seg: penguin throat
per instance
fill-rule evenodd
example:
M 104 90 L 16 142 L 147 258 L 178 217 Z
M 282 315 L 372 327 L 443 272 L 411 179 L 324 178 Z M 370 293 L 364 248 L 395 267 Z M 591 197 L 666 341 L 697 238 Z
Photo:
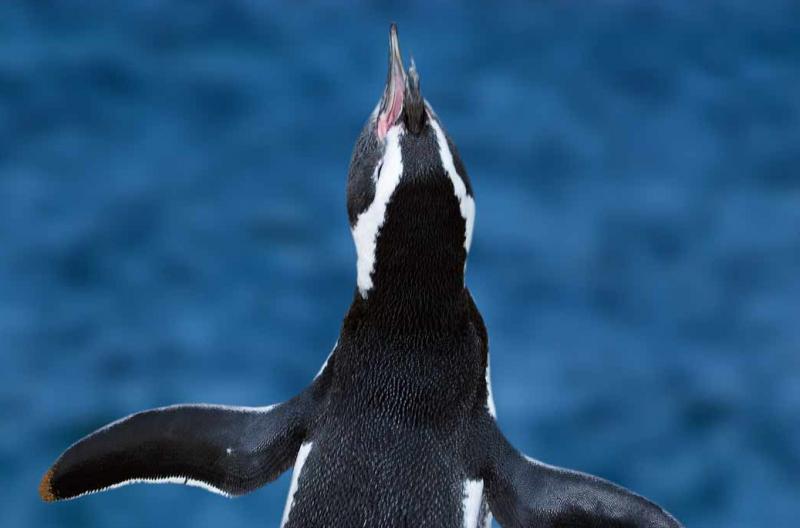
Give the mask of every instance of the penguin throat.
M 463 297 L 465 264 L 474 222 L 474 201 L 468 192 L 462 176 L 457 172 L 445 136 L 438 123 L 433 122 L 422 134 L 406 135 L 403 126 L 392 127 L 387 134 L 384 155 L 373 176 L 375 184 L 374 198 L 368 207 L 358 215 L 352 230 L 358 256 L 357 279 L 359 296 L 371 306 L 386 305 L 397 313 L 406 309 L 415 313 L 431 309 L 447 299 Z
M 438 309 L 441 305 L 463 296 L 465 263 L 467 256 L 465 245 L 465 220 L 460 214 L 458 201 L 448 180 L 444 178 L 426 183 L 400 182 L 386 208 L 385 220 L 377 236 L 370 279 L 370 288 L 364 291 L 359 288 L 361 296 L 372 306 L 387 306 L 397 314 L 408 312 L 417 315 Z

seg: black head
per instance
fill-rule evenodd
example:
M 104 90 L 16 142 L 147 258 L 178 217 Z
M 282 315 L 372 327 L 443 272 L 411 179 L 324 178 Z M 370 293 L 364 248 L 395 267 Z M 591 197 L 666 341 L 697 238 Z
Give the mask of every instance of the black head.
M 404 68 L 399 48 L 396 25 L 392 24 L 390 31 L 388 75 L 383 95 L 356 142 L 348 175 L 347 198 L 348 213 L 358 256 L 358 290 L 363 298 L 414 291 L 424 295 L 444 294 L 453 290 L 463 290 L 463 273 L 474 220 L 474 202 L 468 177 L 457 151 L 431 107 L 421 94 L 419 77 L 412 59 L 408 73 Z

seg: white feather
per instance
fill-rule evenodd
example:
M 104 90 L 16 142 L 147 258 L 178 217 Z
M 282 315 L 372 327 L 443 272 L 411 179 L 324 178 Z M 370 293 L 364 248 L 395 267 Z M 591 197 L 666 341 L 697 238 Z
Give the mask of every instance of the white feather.
M 493 395 L 491 383 L 490 362 L 490 358 L 487 352 L 487 365 L 485 375 L 485 381 L 487 389 L 487 397 L 486 406 L 491 416 L 496 419 L 496 409 L 494 400 Z
M 300 476 L 304 465 L 311 451 L 314 442 L 309 442 L 302 444 L 298 452 L 293 472 L 289 491 L 280 527 L 283 527 L 288 520 L 291 510 L 294 505 L 294 497 L 297 490 Z
M 337 340 L 333 347 L 331 351 L 325 360 L 323 364 L 316 375 L 315 375 L 314 379 L 317 379 L 323 373 L 327 366 L 329 361 L 332 356 L 338 345 L 338 340 Z
M 91 490 L 63 500 L 73 500 L 88 495 L 115 489 L 132 484 L 144 483 L 147 484 L 177 484 L 200 488 L 210 492 L 230 498 L 232 495 L 205 482 L 180 476 L 167 477 L 155 479 L 132 479 L 120 482 L 113 485 Z
M 431 118 L 430 123 L 436 135 L 440 153 L 441 162 L 454 187 L 455 194 L 459 201 L 461 215 L 465 220 L 466 228 L 464 246 L 468 253 L 471 246 L 475 217 L 475 204 L 474 200 L 467 192 L 466 186 L 463 177 L 457 171 L 454 165 L 453 157 L 448 145 L 445 134 L 435 118 Z
M 382 162 L 377 166 L 381 168 L 376 182 L 373 202 L 358 217 L 352 231 L 357 253 L 357 283 L 361 296 L 366 298 L 373 285 L 371 276 L 374 269 L 377 238 L 380 230 L 384 223 L 386 210 L 388 204 L 401 179 L 403 168 L 400 140 L 403 130 L 401 126 L 394 126 L 387 132 L 385 153 Z
M 463 528 L 478 528 L 480 512 L 483 496 L 483 480 L 465 480 L 463 486 L 463 501 L 462 505 L 463 521 Z

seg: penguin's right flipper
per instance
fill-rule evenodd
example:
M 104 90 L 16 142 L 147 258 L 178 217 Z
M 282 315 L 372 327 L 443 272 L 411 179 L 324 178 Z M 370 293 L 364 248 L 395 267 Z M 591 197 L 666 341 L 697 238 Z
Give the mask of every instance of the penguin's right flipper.
M 107 425 L 75 443 L 61 455 L 43 477 L 39 489 L 41 498 L 47 502 L 70 499 L 136 482 L 173 483 L 195 486 L 227 496 L 235 496 L 247 493 L 273 480 L 294 463 L 302 441 L 312 428 L 324 405 L 330 384 L 333 352 L 309 386 L 297 396 L 283 403 L 266 407 L 233 407 L 201 404 L 172 406 L 140 412 Z
M 45 501 L 69 499 L 135 482 L 166 482 L 193 485 L 229 496 L 247 493 L 274 479 L 293 463 L 304 433 L 302 414 L 298 408 L 303 402 L 295 399 L 278 405 L 262 408 L 248 408 L 202 405 L 179 405 L 140 412 L 106 426 L 77 442 L 61 455 L 45 475 L 38 490 Z
M 490 442 L 488 474 L 486 480 L 486 495 L 492 513 L 503 528 L 681 528 L 681 524 L 663 509 L 646 499 L 623 488 L 595 476 L 547 465 L 522 455 L 508 443 L 496 428 Z

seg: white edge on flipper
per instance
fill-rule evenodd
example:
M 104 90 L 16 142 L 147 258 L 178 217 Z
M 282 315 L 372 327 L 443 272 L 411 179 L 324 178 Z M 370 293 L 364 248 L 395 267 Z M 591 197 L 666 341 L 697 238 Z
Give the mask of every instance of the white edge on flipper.
M 463 486 L 463 501 L 462 505 L 463 523 L 463 528 L 479 528 L 478 525 L 480 518 L 481 507 L 483 499 L 483 491 L 484 485 L 483 480 L 465 480 Z
M 373 285 L 371 275 L 374 270 L 376 247 L 378 234 L 385 221 L 386 209 L 390 200 L 402 177 L 403 166 L 400 142 L 400 137 L 404 132 L 404 128 L 400 125 L 395 125 L 387 131 L 385 152 L 381 162 L 376 167 L 376 172 L 380 166 L 380 174 L 374 174 L 373 179 L 377 178 L 373 202 L 358 217 L 352 231 L 357 253 L 357 284 L 361 297 L 366 298 Z
M 314 379 L 315 380 L 320 377 L 325 370 L 338 345 L 338 338 L 331 351 L 325 360 L 323 364 L 315 376 Z
M 568 474 L 572 474 L 581 476 L 585 476 L 591 478 L 600 479 L 597 477 L 575 470 L 568 469 L 548 464 L 521 453 L 524 458 L 531 464 L 538 467 L 556 472 L 564 475 Z
M 313 442 L 307 442 L 302 444 L 298 452 L 293 472 L 289 491 L 280 526 L 283 527 L 287 522 L 294 503 L 294 496 L 298 488 L 299 479 L 304 465 L 310 453 L 313 446 Z
M 114 421 L 93 432 L 87 437 L 76 442 L 76 444 L 81 442 L 87 438 L 106 431 L 111 428 L 135 416 L 148 412 L 160 412 L 185 408 L 194 408 L 213 409 L 236 412 L 268 413 L 281 404 L 280 403 L 257 407 L 237 406 L 220 405 L 214 404 L 197 403 L 195 404 L 178 404 L 150 409 L 134 413 Z
M 123 487 L 132 484 L 137 484 L 141 483 L 148 484 L 174 484 L 183 485 L 200 488 L 213 493 L 229 498 L 233 498 L 234 496 L 205 482 L 185 477 L 177 476 L 154 479 L 131 479 L 105 487 L 87 491 L 72 497 L 58 499 L 60 502 L 73 500 L 82 497 Z

